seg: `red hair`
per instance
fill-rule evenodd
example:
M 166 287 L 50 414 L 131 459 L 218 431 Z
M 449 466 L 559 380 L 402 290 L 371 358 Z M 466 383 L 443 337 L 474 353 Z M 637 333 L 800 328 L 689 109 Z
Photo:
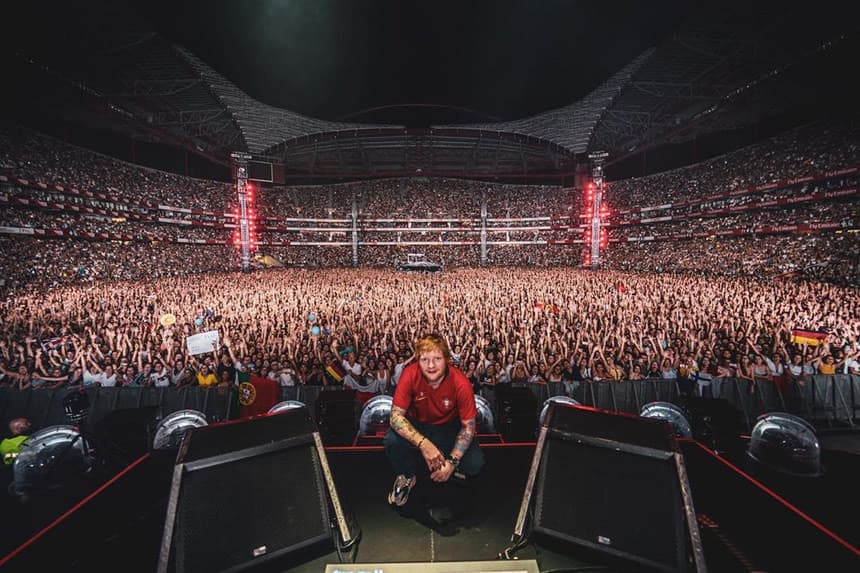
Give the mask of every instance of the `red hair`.
M 435 350 L 439 350 L 443 355 L 446 361 L 450 361 L 451 357 L 450 349 L 446 340 L 441 336 L 435 334 L 431 334 L 420 339 L 416 342 L 414 355 L 417 360 L 423 354 Z

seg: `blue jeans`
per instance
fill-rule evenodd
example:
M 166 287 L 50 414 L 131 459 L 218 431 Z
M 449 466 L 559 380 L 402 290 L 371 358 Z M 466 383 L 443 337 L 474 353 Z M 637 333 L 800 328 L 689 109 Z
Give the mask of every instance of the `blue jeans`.
M 383 442 L 386 455 L 396 474 L 411 477 L 416 474 L 419 463 L 424 464 L 424 460 L 419 449 L 403 438 L 392 429 L 389 429 L 384 438 Z M 449 423 L 441 425 L 428 424 L 409 419 L 410 423 L 439 449 L 442 454 L 447 457 L 453 448 L 457 436 L 462 426 L 458 418 Z M 476 476 L 484 465 L 484 457 L 476 439 L 474 439 L 460 461 L 457 471 L 467 476 Z

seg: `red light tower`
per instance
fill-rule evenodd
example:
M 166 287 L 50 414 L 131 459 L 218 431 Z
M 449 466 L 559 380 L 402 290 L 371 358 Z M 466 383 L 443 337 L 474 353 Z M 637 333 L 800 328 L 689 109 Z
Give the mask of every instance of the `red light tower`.
M 586 247 L 583 259 L 584 266 L 590 266 L 593 271 L 600 268 L 600 252 L 607 247 L 606 231 L 603 227 L 602 216 L 606 213 L 605 206 L 601 203 L 604 192 L 604 181 L 603 164 L 608 155 L 606 151 L 590 152 L 588 156 L 592 163 L 592 180 L 585 185 L 585 198 L 587 225 L 585 235 Z
M 254 211 L 249 208 L 253 200 L 253 186 L 248 183 L 248 176 L 247 165 L 252 155 L 235 151 L 231 155 L 236 166 L 236 187 L 239 211 L 237 223 L 239 231 L 239 245 L 241 249 L 241 271 L 250 273 L 250 255 L 252 248 L 253 220 L 248 213 Z

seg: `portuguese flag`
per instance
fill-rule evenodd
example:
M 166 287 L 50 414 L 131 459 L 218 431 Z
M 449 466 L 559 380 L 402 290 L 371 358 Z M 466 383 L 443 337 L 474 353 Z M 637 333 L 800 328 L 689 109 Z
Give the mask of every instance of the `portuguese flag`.
M 240 407 L 240 417 L 247 417 L 265 413 L 278 402 L 279 396 L 279 389 L 277 381 L 262 377 L 245 373 L 239 373 L 239 380 L 238 399 Z
M 792 329 L 792 333 L 791 342 L 798 344 L 806 344 L 810 346 L 817 346 L 824 343 L 829 333 L 824 332 L 799 329 Z

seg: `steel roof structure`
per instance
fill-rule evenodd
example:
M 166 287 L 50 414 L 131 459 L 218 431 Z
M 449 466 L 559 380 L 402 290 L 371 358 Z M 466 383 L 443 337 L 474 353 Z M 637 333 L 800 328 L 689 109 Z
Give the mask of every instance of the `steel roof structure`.
M 664 142 L 682 141 L 704 133 L 747 124 L 792 105 L 801 90 L 791 89 L 799 76 L 825 61 L 857 53 L 856 23 L 835 21 L 818 12 L 791 10 L 776 2 L 770 7 L 710 3 L 660 46 L 645 51 L 584 97 L 568 106 L 513 121 L 440 126 L 417 130 L 398 125 L 335 122 L 312 118 L 256 101 L 185 48 L 152 33 L 117 32 L 80 46 L 70 54 L 29 53 L 26 47 L 6 55 L 8 73 L 30 85 L 35 107 L 91 127 L 105 127 L 139 138 L 183 147 L 226 165 L 231 151 L 242 151 L 283 164 L 289 173 L 310 178 L 351 178 L 414 174 L 537 179 L 572 173 L 588 151 L 605 150 L 615 159 Z
M 519 120 L 461 126 L 483 131 L 521 134 L 552 142 L 575 154 L 587 152 L 594 130 L 616 98 L 620 95 L 636 73 L 654 55 L 654 49 L 645 52 L 579 101 L 564 107 Z

